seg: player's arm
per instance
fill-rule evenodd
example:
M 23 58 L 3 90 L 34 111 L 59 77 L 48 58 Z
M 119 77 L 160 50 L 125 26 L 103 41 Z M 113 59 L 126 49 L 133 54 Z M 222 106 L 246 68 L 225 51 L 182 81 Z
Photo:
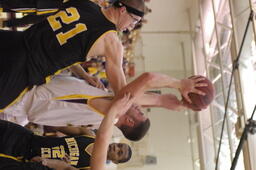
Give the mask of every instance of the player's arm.
M 112 32 L 110 33 L 109 33 L 104 37 L 105 47 L 104 45 L 106 60 L 106 71 L 107 77 L 112 88 L 115 94 L 117 94 L 118 91 L 126 85 L 126 80 L 122 65 L 123 61 L 123 47 L 121 42 L 118 37 L 116 33 Z
M 47 159 L 37 156 L 35 157 L 33 157 L 30 161 L 34 163 L 39 163 L 43 166 L 48 167 L 55 170 L 78 170 L 78 169 L 70 165 L 69 160 L 70 162 L 69 158 L 63 160 L 51 159 Z
M 88 74 L 83 68 L 80 64 L 76 64 L 78 65 L 75 65 L 69 68 L 70 71 L 77 76 L 83 79 L 93 86 L 97 87 L 98 88 L 104 89 L 104 86 L 97 77 L 94 77 Z
M 165 108 L 171 110 L 180 111 L 185 108 L 184 107 L 183 103 L 174 95 L 172 94 L 161 94 L 149 93 L 145 93 L 137 100 L 136 104 L 140 105 L 144 107 L 160 107 Z
M 133 102 L 134 98 L 131 97 L 130 94 L 123 96 L 125 97 L 122 96 L 115 101 L 112 105 L 108 111 L 108 112 L 101 123 L 101 124 L 97 132 L 97 135 L 95 140 L 94 147 L 91 158 L 90 162 L 91 170 L 104 170 L 105 168 L 105 163 L 107 158 L 107 154 L 108 148 L 113 132 L 114 123 L 117 115 L 118 114 L 122 115 L 123 114 L 129 109 Z
M 63 127 L 52 127 L 53 129 L 65 134 L 71 136 L 77 136 L 82 135 L 95 136 L 95 133 L 91 130 L 86 127 L 81 127 L 69 126 L 65 126 Z
M 188 98 L 188 93 L 195 93 L 203 95 L 205 94 L 199 90 L 196 89 L 196 87 L 207 86 L 207 84 L 203 83 L 197 83 L 202 80 L 202 78 L 188 79 L 183 79 L 179 80 L 163 74 L 157 73 L 148 72 L 144 73 L 126 86 L 122 89 L 120 91 L 117 95 L 122 95 L 126 93 L 131 93 L 135 98 L 135 102 L 144 102 L 144 105 L 150 105 L 154 106 L 155 104 L 157 107 L 157 103 L 152 102 L 157 100 L 150 100 L 146 101 L 145 95 L 143 99 L 143 96 L 145 91 L 150 89 L 159 88 L 174 88 L 179 90 L 182 95 L 186 98 L 186 100 L 190 101 L 189 96 Z M 145 103 L 148 102 L 150 101 L 153 103 Z
M 42 164 L 46 166 L 54 169 L 55 170 L 80 170 L 76 168 L 61 160 L 53 159 L 43 159 L 42 162 Z

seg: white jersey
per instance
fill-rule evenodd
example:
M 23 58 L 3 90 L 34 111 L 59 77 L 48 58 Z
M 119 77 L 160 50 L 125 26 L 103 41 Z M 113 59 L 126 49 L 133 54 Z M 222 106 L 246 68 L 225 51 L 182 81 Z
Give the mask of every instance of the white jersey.
M 22 100 L 11 107 L 6 109 L 5 112 L 8 115 L 16 118 L 18 123 L 23 125 L 27 123 L 27 121 L 42 125 L 55 126 L 62 126 L 73 125 L 75 126 L 91 124 L 96 125 L 100 124 L 103 118 L 103 115 L 89 104 L 91 99 L 101 97 L 113 96 L 113 95 L 100 89 L 93 87 L 89 85 L 83 80 L 78 79 L 74 77 L 64 76 L 55 76 L 52 81 L 46 84 L 40 86 L 36 86 L 27 93 L 25 95 Z M 88 101 L 85 103 L 77 103 L 69 102 L 76 99 L 82 99 Z

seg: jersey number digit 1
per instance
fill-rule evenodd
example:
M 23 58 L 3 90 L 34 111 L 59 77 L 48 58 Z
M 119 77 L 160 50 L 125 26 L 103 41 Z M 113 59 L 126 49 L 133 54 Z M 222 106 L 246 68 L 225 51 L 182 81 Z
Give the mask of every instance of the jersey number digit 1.
M 60 19 L 63 23 L 68 24 L 72 23 L 80 19 L 80 16 L 76 8 L 72 7 L 70 7 L 65 10 L 61 11 L 56 14 L 52 16 L 49 16 L 47 19 L 50 25 L 54 32 L 55 31 L 59 29 L 62 28 L 62 25 L 58 19 Z M 67 41 L 69 39 L 82 32 L 87 30 L 87 28 L 85 24 L 79 23 L 75 25 L 75 28 L 73 28 L 70 30 L 66 32 L 61 32 L 56 35 L 56 37 L 61 45 L 65 44 Z

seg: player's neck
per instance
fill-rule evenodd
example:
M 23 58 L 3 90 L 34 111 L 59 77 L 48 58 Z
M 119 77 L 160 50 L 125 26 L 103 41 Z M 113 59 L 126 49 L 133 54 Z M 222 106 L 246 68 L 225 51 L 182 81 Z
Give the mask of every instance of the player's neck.
M 90 103 L 91 106 L 102 113 L 105 114 L 107 113 L 112 103 L 112 98 L 108 97 L 103 97 L 101 98 L 96 98 L 91 100 Z
M 105 9 L 101 8 L 101 10 L 103 14 L 108 20 L 114 24 L 118 23 L 117 22 L 117 20 L 115 16 L 116 16 L 114 8 L 109 8 Z
M 86 148 L 86 150 L 90 155 L 92 155 L 94 144 L 90 145 Z

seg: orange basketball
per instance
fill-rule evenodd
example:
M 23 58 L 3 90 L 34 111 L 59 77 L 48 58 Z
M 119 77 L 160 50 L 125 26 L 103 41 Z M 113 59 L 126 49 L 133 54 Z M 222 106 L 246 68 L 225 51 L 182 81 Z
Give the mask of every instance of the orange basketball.
M 185 106 L 195 111 L 199 111 L 206 108 L 212 101 L 214 97 L 215 93 L 215 91 L 212 82 L 205 77 L 200 75 L 197 77 L 201 77 L 205 78 L 204 80 L 197 82 L 200 83 L 205 83 L 209 86 L 201 87 L 197 87 L 195 88 L 205 93 L 207 95 L 201 95 L 193 93 L 190 93 L 188 94 L 192 103 L 187 102 L 183 96 L 182 99 L 182 100 Z M 196 77 L 194 76 L 192 76 L 188 79 Z

